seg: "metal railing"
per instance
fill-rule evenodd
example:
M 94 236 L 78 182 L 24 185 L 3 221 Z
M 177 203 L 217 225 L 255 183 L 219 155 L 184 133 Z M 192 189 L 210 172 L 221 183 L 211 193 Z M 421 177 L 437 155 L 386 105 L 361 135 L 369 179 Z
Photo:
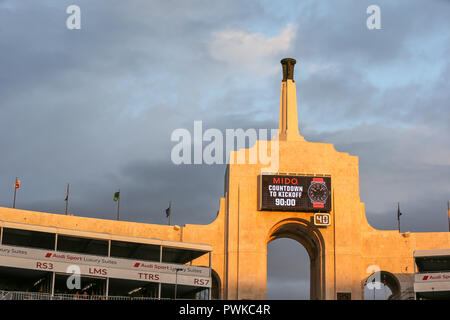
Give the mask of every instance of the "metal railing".
M 29 292 L 15 291 L 0 291 L 0 300 L 159 300 L 158 298 L 146 297 L 115 296 L 93 295 L 56 294 L 52 296 L 50 293 Z
M 0 300 L 9 300 L 10 298 L 11 293 L 10 292 L 2 291 L 0 293 Z

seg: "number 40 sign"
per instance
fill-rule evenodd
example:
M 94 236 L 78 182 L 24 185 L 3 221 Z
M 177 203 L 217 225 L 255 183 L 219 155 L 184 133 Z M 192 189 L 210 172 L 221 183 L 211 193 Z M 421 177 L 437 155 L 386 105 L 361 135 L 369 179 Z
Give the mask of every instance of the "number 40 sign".
M 314 225 L 319 226 L 328 226 L 331 224 L 331 220 L 330 215 L 329 213 L 315 213 L 314 216 Z

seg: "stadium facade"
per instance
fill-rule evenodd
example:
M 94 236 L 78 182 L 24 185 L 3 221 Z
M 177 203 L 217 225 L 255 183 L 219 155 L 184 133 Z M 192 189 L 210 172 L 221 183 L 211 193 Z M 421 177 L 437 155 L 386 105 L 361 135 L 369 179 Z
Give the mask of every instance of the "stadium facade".
M 105 220 L 4 208 L 0 208 L 0 223 L 2 227 L 2 239 L 0 259 L 0 278 L 5 279 L 31 277 L 31 272 L 42 272 L 38 275 L 52 279 L 42 280 L 50 294 L 63 290 L 69 255 L 81 259 L 89 258 L 81 269 L 87 287 L 91 278 L 102 279 L 92 287 L 101 288 L 98 294 L 121 294 L 134 290 L 127 281 L 140 281 L 135 288 L 141 288 L 145 282 L 151 285 L 146 289 L 152 297 L 171 297 L 177 282 L 182 285 L 180 297 L 192 298 L 194 293 L 208 288 L 208 297 L 219 299 L 265 299 L 267 288 L 267 244 L 278 238 L 293 238 L 305 247 L 310 257 L 310 299 L 364 299 L 364 285 L 375 275 L 381 275 L 392 292 L 392 299 L 415 299 L 416 258 L 413 253 L 422 250 L 450 249 L 450 232 L 408 233 L 375 230 L 367 222 L 364 205 L 360 200 L 358 157 L 336 150 L 332 144 L 308 142 L 300 134 L 298 127 L 296 87 L 294 79 L 294 59 L 282 59 L 283 77 L 281 84 L 279 135 L 268 141 L 258 140 L 254 146 L 231 152 L 225 176 L 225 189 L 215 221 L 207 225 L 172 226 Z M 276 151 L 276 163 L 237 164 L 237 158 L 249 159 L 251 153 L 265 148 Z M 142 267 L 142 273 L 154 274 L 143 279 L 133 267 L 133 263 L 152 264 L 162 269 L 156 274 Z M 53 263 L 55 270 L 41 270 L 45 263 Z M 37 240 L 25 232 L 42 232 Z M 178 274 L 175 270 L 192 266 L 192 270 Z M 4 252 L 11 249 L 18 247 L 13 254 Z M 116 261 L 113 268 L 107 261 Z
M 191 299 L 210 299 L 211 278 L 210 257 L 212 248 L 208 245 L 113 234 L 20 223 L 0 221 L 0 291 L 7 292 L 41 293 L 59 297 L 95 297 L 116 298 L 120 297 L 164 299 L 184 298 Z M 205 266 L 195 266 L 192 262 L 203 256 L 207 257 Z M 104 224 L 102 220 L 93 222 L 90 223 Z

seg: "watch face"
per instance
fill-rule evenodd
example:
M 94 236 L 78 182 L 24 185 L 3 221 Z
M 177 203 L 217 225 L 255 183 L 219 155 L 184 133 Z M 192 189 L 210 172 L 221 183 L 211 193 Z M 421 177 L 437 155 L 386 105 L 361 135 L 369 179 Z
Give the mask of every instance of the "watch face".
M 308 191 L 308 195 L 311 201 L 314 202 L 320 202 L 324 203 L 327 200 L 329 192 L 325 184 L 319 183 L 312 183 L 309 188 Z

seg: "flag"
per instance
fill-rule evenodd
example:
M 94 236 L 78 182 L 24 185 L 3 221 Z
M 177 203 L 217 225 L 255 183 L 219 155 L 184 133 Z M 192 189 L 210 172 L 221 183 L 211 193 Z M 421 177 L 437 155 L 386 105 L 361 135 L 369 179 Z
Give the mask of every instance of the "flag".
M 67 184 L 67 189 L 65 201 L 67 202 L 69 198 L 69 184 Z
M 400 211 L 399 202 L 398 204 L 398 209 L 397 216 L 398 214 L 398 219 L 400 219 L 400 217 L 402 214 Z
M 168 208 L 165 210 L 166 214 L 166 217 L 169 217 L 171 214 L 171 203 L 170 203 Z
M 16 178 L 15 187 L 15 189 L 19 189 L 20 187 L 20 186 L 21 181 L 20 180 Z
M 118 201 L 120 196 L 120 192 L 121 191 L 117 192 L 114 194 L 114 198 L 113 199 L 114 201 Z

